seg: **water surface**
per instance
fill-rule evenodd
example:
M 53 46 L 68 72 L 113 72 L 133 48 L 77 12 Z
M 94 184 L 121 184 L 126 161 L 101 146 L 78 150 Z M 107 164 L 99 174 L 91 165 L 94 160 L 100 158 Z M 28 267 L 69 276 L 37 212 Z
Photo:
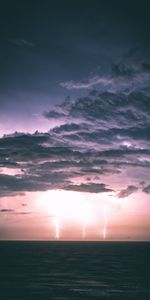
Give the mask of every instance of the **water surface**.
M 60 300 L 92 300 L 96 299 L 123 300 L 133 299 L 150 300 L 150 243 L 134 242 L 17 242 L 6 242 L 0 242 L 0 300 L 23 300 L 27 299 Z

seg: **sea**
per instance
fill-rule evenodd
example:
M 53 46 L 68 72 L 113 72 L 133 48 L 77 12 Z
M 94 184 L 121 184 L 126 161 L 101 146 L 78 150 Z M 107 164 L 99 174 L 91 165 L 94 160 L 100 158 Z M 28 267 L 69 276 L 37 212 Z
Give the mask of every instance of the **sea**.
M 150 242 L 65 242 L 61 241 L 55 242 L 43 241 L 45 242 L 33 241 L 0 241 L 0 300 L 28 300 L 32 299 L 41 300 L 91 300 L 98 299 L 121 300 L 135 299 L 136 300 L 150 300 Z

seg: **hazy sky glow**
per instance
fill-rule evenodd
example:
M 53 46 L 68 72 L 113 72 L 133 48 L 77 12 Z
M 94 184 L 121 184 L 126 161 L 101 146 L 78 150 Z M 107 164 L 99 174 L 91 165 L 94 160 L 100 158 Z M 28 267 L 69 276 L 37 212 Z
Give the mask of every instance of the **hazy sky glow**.
M 8 1 L 7 5 L 3 5 L 1 20 L 2 40 L 1 38 L 0 101 L 1 106 L 0 115 L 0 239 L 80 240 L 150 240 L 150 99 L 150 67 L 149 18 L 146 7 L 146 0 L 142 8 L 136 0 L 136 10 L 134 4 L 130 5 L 127 0 L 124 6 L 117 1 L 111 1 L 106 5 L 99 1 L 95 1 L 95 5 L 87 2 L 73 7 L 65 0 L 59 8 L 46 1 L 42 6 L 32 0 L 30 4 L 20 5 L 19 1 Z

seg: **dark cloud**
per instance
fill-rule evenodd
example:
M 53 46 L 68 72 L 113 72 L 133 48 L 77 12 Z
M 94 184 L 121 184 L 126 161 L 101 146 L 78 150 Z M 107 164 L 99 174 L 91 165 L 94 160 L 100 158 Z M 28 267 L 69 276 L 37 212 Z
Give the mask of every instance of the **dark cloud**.
M 147 55 L 141 47 L 134 47 L 122 56 L 123 57 L 112 64 L 111 68 L 106 71 L 102 70 L 80 81 L 76 81 L 72 80 L 59 83 L 61 86 L 69 90 L 79 90 L 83 89 L 87 90 L 92 88 L 96 88 L 100 91 L 119 92 L 130 93 L 128 92 L 139 90 L 139 87 L 143 88 L 147 86 L 150 81 L 150 59 L 149 52 Z
M 9 187 L 9 184 L 4 187 L 6 188 L 0 187 L 0 197 L 13 197 L 18 196 L 22 197 L 26 195 L 25 194 L 24 192 L 17 191 L 17 188 L 15 192 L 13 191 L 12 190 L 10 185 Z
M 140 187 L 144 187 L 145 185 L 145 181 L 142 181 L 139 183 Z
M 11 213 L 15 211 L 12 209 L 0 209 L 0 213 L 10 213 L 11 211 Z
M 112 67 L 112 72 L 113 76 L 118 77 L 125 77 L 132 78 L 134 74 L 134 73 L 133 69 L 129 67 L 122 63 L 118 64 L 114 64 Z
M 33 213 L 31 212 L 15 212 L 12 214 L 19 215 L 29 215 Z
M 65 186 L 64 189 L 67 190 L 82 192 L 95 193 L 112 192 L 112 190 L 108 188 L 107 188 L 105 184 L 91 183 L 92 184 L 87 184 L 71 185 Z
M 114 135 L 121 134 L 128 136 L 130 134 L 136 138 L 136 130 L 143 130 L 143 134 L 149 128 L 150 106 L 149 95 L 147 95 L 145 89 L 136 92 L 132 92 L 128 95 L 124 95 L 123 93 L 109 93 L 111 92 L 100 93 L 94 97 L 92 97 L 89 95 L 85 97 L 79 98 L 75 101 L 70 101 L 67 105 L 64 101 L 59 107 L 65 114 L 64 123 L 68 123 L 61 127 L 63 131 L 67 130 L 68 126 L 71 127 L 70 123 L 76 124 L 82 126 L 80 129 L 82 136 L 84 133 L 91 134 L 95 134 L 97 128 L 97 135 L 104 137 L 110 135 L 110 136 Z M 47 118 L 51 120 L 51 115 L 47 114 Z M 75 128 L 71 131 L 75 132 Z M 58 108 L 56 105 L 56 112 Z
M 127 197 L 133 193 L 138 190 L 138 187 L 131 185 L 130 185 L 125 189 L 121 190 L 117 195 L 118 198 L 123 198 Z
M 142 191 L 147 194 L 150 194 L 150 185 L 148 185 L 144 187 Z
M 20 211 L 16 211 L 13 209 L 0 209 L 0 213 L 8 213 L 12 215 L 28 215 L 32 213 L 33 212 Z

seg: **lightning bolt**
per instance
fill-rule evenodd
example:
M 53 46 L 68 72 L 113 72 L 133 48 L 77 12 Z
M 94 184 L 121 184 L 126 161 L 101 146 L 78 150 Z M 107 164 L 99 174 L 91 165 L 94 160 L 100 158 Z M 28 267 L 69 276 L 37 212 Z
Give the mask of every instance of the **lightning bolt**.
M 55 238 L 56 240 L 60 240 L 60 224 L 58 216 L 55 216 L 54 218 L 55 232 Z
M 104 216 L 104 220 L 103 233 L 103 239 L 105 240 L 106 239 L 107 231 L 107 225 L 108 221 L 106 208 L 105 206 L 103 212 Z
M 82 232 L 82 238 L 85 239 L 86 235 L 86 222 L 83 223 Z

